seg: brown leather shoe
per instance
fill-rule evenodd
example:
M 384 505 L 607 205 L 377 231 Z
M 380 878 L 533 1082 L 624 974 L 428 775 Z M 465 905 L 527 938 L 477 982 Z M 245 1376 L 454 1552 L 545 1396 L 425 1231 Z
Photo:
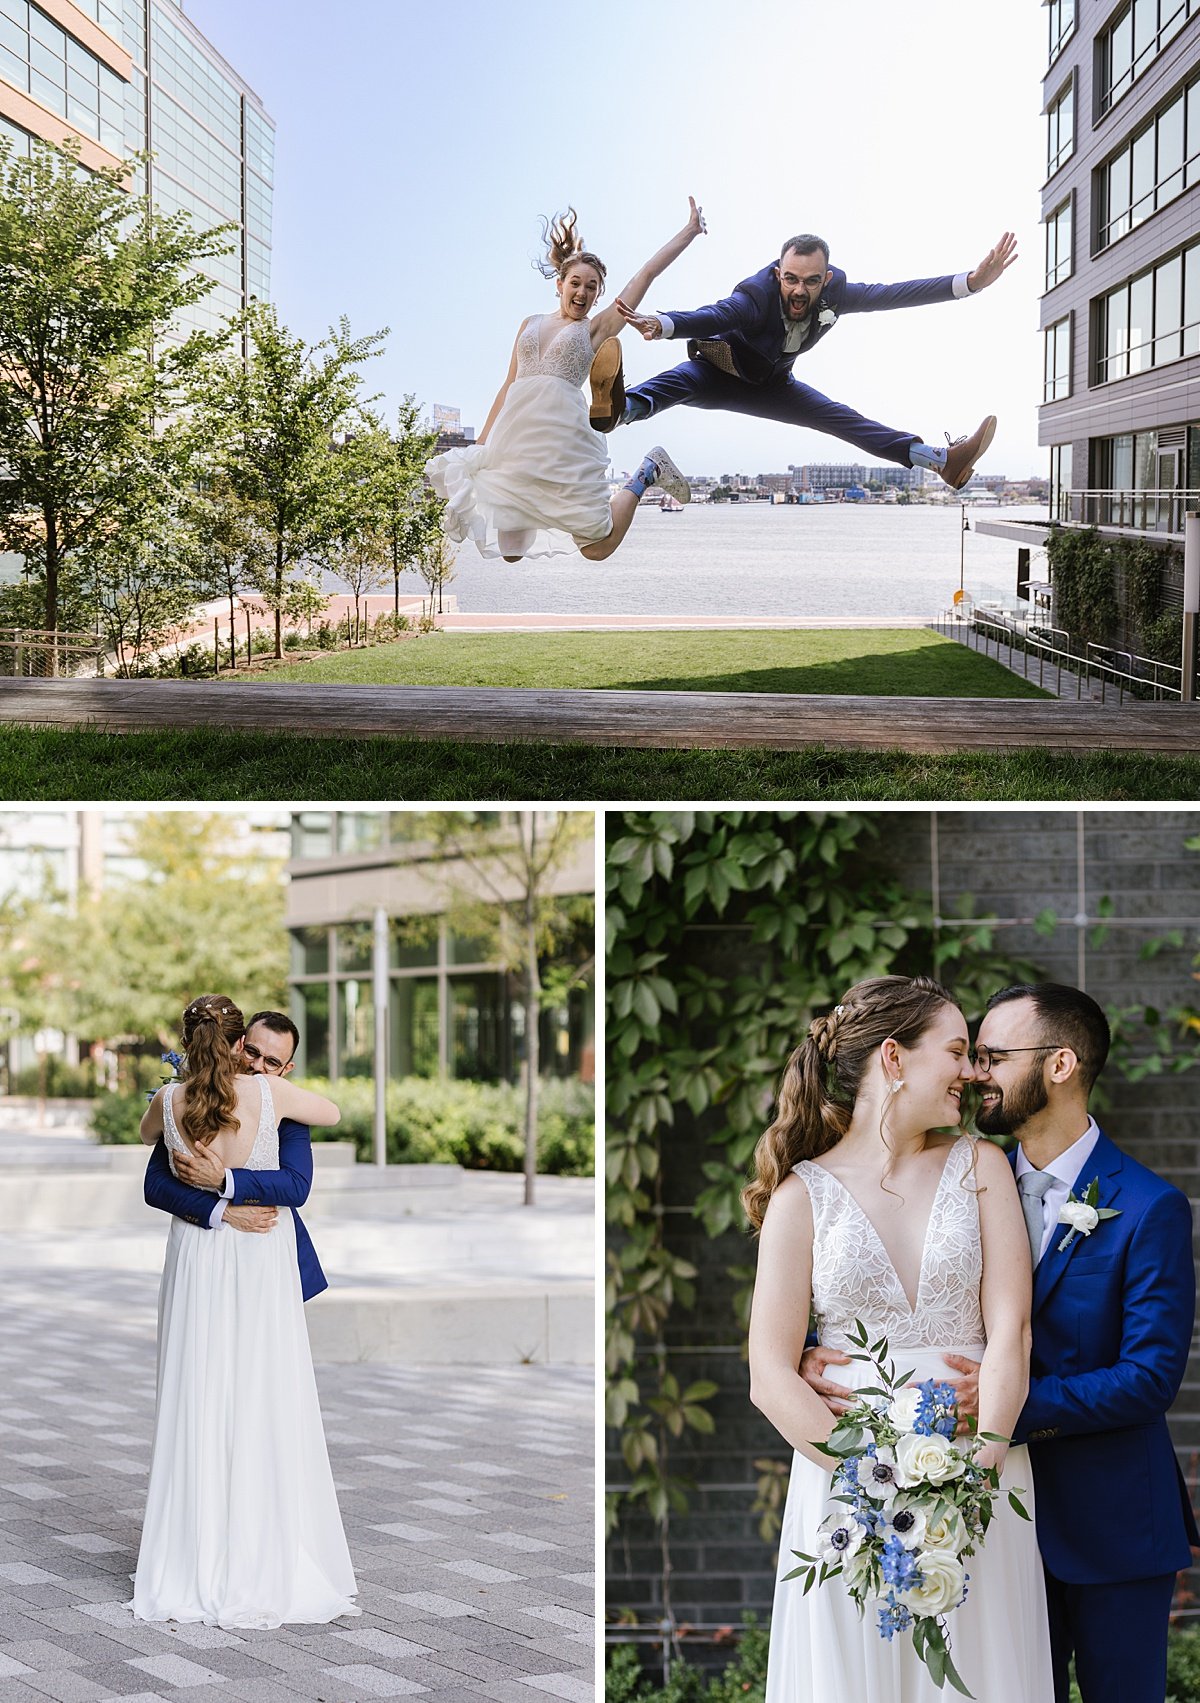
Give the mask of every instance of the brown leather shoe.
M 997 424 L 997 416 L 989 415 L 981 423 L 973 435 L 951 441 L 945 466 L 940 471 L 940 477 L 953 489 L 957 490 L 965 486 L 973 474 L 977 463 L 992 442 Z
M 625 407 L 625 390 L 623 382 L 622 361 L 619 337 L 613 336 L 604 341 L 595 355 L 590 372 L 591 401 L 590 424 L 594 430 L 604 433 L 611 432 L 620 421 Z

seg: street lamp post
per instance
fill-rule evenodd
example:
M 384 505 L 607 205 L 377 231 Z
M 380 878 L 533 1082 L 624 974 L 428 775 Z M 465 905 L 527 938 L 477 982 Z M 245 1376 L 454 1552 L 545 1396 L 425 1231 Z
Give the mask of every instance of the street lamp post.
M 388 911 L 382 906 L 377 906 L 374 913 L 373 942 L 374 1042 L 374 1080 L 375 1084 L 374 1139 L 375 1165 L 385 1168 L 387 1161 L 386 1103 L 389 970 Z

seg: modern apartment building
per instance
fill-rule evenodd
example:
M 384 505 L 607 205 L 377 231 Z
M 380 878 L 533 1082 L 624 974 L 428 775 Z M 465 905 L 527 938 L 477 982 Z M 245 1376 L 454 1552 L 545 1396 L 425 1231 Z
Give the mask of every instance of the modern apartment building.
M 1043 0 L 1049 37 L 1043 90 L 1047 145 L 1046 179 L 1042 192 L 1045 268 L 1040 317 L 1045 371 L 1038 440 L 1050 450 L 1052 519 L 1098 525 L 1108 535 L 1145 534 L 1177 546 L 1182 540 L 1184 510 L 1200 501 L 1200 0 Z
M 148 188 L 155 204 L 166 212 L 186 209 L 199 229 L 227 223 L 235 227 L 232 252 L 204 264 L 216 287 L 181 318 L 181 326 L 213 329 L 254 296 L 264 300 L 269 294 L 274 128 L 257 95 L 192 23 L 177 0 L 0 0 L 0 130 L 21 151 L 28 151 L 34 136 L 57 142 L 75 139 L 86 167 L 112 166 L 135 151 L 153 154 L 147 179 L 140 174 L 134 187 Z
M 287 917 L 292 942 L 291 1013 L 301 1034 L 298 1073 L 333 1076 L 373 1074 L 375 1024 L 375 917 L 386 914 L 387 1069 L 390 1075 L 452 1076 L 489 1080 L 516 1080 L 523 1058 L 522 1009 L 509 973 L 497 962 L 494 944 L 458 932 L 446 911 L 457 874 L 440 863 L 412 811 L 309 811 L 293 814 Z M 575 989 L 559 1003 L 543 1009 L 540 1034 L 542 1070 L 548 1074 L 593 1076 L 594 1035 L 591 990 Z M 564 899 L 594 895 L 594 851 L 591 836 L 578 842 L 551 879 L 553 891 Z M 593 956 L 592 923 L 581 918 L 577 943 L 582 960 Z M 517 832 L 515 812 L 482 814 L 487 823 Z

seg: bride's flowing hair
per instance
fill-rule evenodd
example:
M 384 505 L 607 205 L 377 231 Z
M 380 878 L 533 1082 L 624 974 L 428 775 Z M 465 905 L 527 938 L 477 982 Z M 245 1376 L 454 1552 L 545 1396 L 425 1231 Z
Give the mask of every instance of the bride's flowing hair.
M 957 1004 L 950 992 L 930 978 L 892 975 L 865 980 L 850 988 L 832 1012 L 813 1018 L 807 1034 L 788 1059 L 778 1091 L 775 1118 L 759 1140 L 755 1152 L 755 1177 L 742 1192 L 742 1205 L 754 1230 L 760 1229 L 771 1195 L 799 1161 L 818 1157 L 831 1149 L 846 1133 L 867 1067 L 889 1037 L 906 1047 L 914 1046 L 944 1006 Z
M 230 998 L 204 994 L 193 1001 L 183 1012 L 182 1037 L 187 1060 L 181 1078 L 186 1084 L 186 1103 L 180 1119 L 181 1132 L 195 1144 L 205 1145 L 235 1121 L 237 1104 L 235 1086 L 239 1070 L 233 1048 L 245 1033 L 243 1014 Z
M 556 214 L 553 219 L 542 218 L 542 234 L 545 256 L 533 263 L 545 278 L 564 278 L 571 265 L 577 262 L 589 265 L 598 273 L 602 295 L 606 276 L 606 268 L 597 255 L 586 249 L 577 229 L 577 213 L 569 206 L 564 213 Z

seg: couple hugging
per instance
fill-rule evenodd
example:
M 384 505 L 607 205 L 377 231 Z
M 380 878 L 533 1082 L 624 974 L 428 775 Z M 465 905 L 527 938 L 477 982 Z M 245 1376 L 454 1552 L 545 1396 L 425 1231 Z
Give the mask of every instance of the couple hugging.
M 309 1125 L 333 1126 L 341 1116 L 335 1104 L 286 1080 L 299 1034 L 287 1017 L 260 1011 L 247 1025 L 232 998 L 204 994 L 183 1012 L 181 1077 L 155 1093 L 141 1123 L 141 1140 L 154 1148 L 146 1172 L 146 1201 L 172 1215 L 160 1292 L 156 1419 L 145 1516 L 132 1605 L 137 1619 L 259 1628 L 357 1615 L 355 1582 L 330 1471 L 302 1303 L 328 1285 L 296 1210 L 307 1198 L 313 1178 Z
M 768 1703 L 922 1703 L 940 1695 L 907 1637 L 886 1641 L 837 1578 L 810 1593 L 784 1578 L 832 1511 L 829 1461 L 817 1448 L 873 1369 L 847 1356 L 858 1319 L 906 1370 L 956 1384 L 959 1416 L 1002 1440 L 985 1443 L 980 1461 L 999 1470 L 1003 1489 L 1021 1489 L 1036 1525 L 1025 1524 L 1001 1497 L 985 1540 L 971 1559 L 966 1598 L 946 1618 L 955 1667 L 979 1703 L 1068 1703 L 1071 1655 L 1084 1703 L 1164 1703 L 1168 1617 L 1175 1579 L 1200 1539 L 1165 1420 L 1187 1366 L 1195 1304 L 1190 1205 L 1183 1194 L 1117 1148 L 1089 1115 L 1089 1092 L 1107 1057 L 1110 1031 L 1102 1009 L 1081 990 L 1049 983 L 1007 988 L 991 999 L 974 1047 L 954 996 L 930 980 L 888 976 L 855 985 L 830 1014 L 816 1018 L 786 1067 L 774 1121 L 760 1140 L 745 1209 L 761 1236 L 750 1335 L 751 1398 L 795 1450 L 781 1540 L 766 1693 Z M 975 1123 L 984 1134 L 1017 1137 L 1010 1154 L 960 1128 L 962 1091 L 969 1083 L 980 1097 Z
M 605 288 L 606 266 L 579 236 L 573 208 L 545 227 L 541 272 L 555 281 L 558 310 L 521 322 L 507 373 L 476 442 L 434 457 L 426 472 L 445 505 L 444 528 L 452 543 L 472 539 L 482 555 L 513 561 L 578 551 L 588 561 L 603 561 L 618 548 L 649 485 L 686 504 L 692 496 L 687 482 L 661 445 L 652 447 L 631 479 L 610 496 L 607 447 L 600 434 L 679 405 L 739 413 L 828 433 L 875 457 L 937 473 L 953 490 L 965 486 L 995 433 L 996 417 L 988 415 L 974 433 L 943 447 L 923 442 L 919 434 L 882 424 L 796 380 L 791 371 L 798 356 L 810 353 L 845 314 L 930 305 L 977 294 L 997 281 L 1017 258 L 1015 238 L 1007 232 L 970 272 L 889 284 L 856 284 L 831 263 L 828 243 L 808 232 L 785 239 L 776 260 L 738 283 L 729 297 L 695 311 L 646 314 L 637 311 L 651 285 L 706 227 L 701 210 L 690 196 L 687 223 L 633 275 L 610 307 L 591 314 Z M 625 393 L 618 337 L 628 323 L 648 340 L 683 339 L 690 359 Z M 591 378 L 591 414 L 581 390 Z

